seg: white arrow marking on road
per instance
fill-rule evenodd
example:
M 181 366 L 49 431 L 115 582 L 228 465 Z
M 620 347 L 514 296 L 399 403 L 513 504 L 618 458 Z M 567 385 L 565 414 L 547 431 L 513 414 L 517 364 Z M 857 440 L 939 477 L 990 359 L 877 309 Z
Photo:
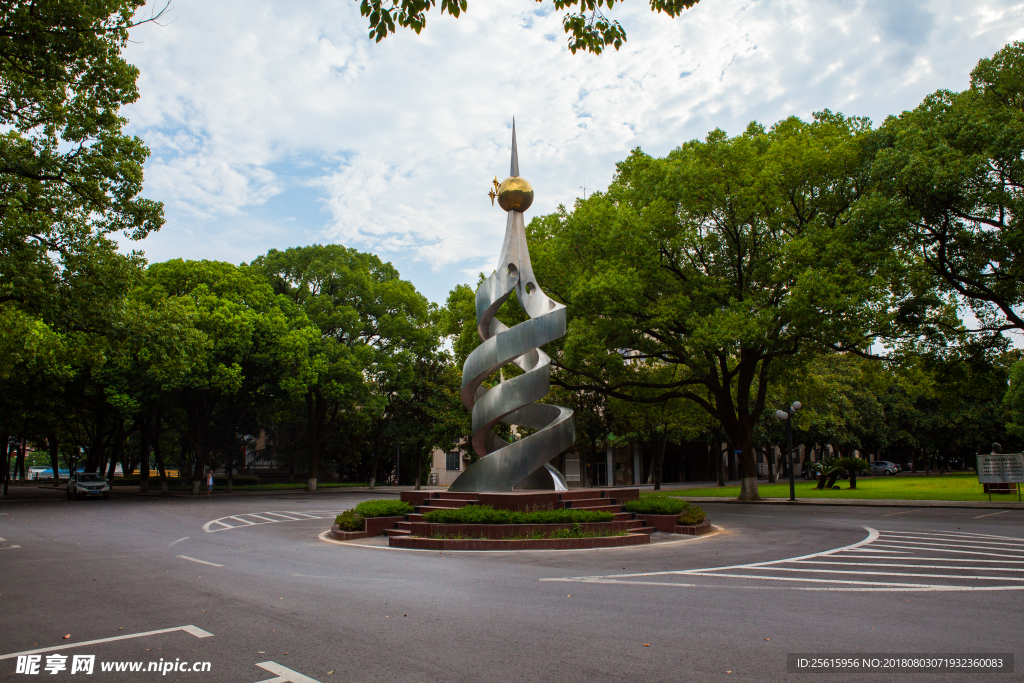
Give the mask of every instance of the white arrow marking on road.
M 0 655 L 0 660 L 10 659 L 23 655 L 35 654 L 110 642 L 161 634 L 182 631 L 199 638 L 213 637 L 213 634 L 193 625 L 182 626 L 126 635 L 67 644 L 58 646 Z
M 268 679 L 258 683 L 321 683 L 316 680 L 301 674 L 272 661 L 261 662 L 255 665 L 279 676 L 273 679 Z
M 169 544 L 169 547 L 172 547 L 178 543 L 188 539 L 190 537 L 183 537 Z
M 202 564 L 217 567 L 222 567 L 225 565 L 210 562 L 182 555 L 178 555 L 177 557 L 183 559 Z

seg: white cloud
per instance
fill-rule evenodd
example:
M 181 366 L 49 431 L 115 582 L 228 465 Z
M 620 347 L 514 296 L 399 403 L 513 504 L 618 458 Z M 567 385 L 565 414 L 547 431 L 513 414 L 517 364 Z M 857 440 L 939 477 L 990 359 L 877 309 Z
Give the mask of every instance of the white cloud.
M 517 116 L 521 170 L 538 191 L 534 212 L 546 212 L 610 181 L 616 163 L 637 146 L 658 155 L 717 126 L 738 134 L 753 118 L 765 123 L 826 108 L 880 119 L 914 105 L 938 87 L 962 89 L 975 62 L 1020 35 L 1023 4 L 1000 0 L 971 3 L 880 0 L 706 0 L 677 19 L 651 13 L 645 2 L 617 5 L 613 14 L 630 33 L 624 49 L 597 56 L 567 53 L 559 14 L 525 0 L 474 0 L 458 21 L 431 11 L 421 36 L 406 32 L 373 45 L 355 0 L 322 0 L 303 3 L 176 0 L 168 26 L 137 28 L 127 55 L 141 68 L 141 101 L 128 110 L 132 129 L 152 147 L 145 194 L 167 202 L 168 226 L 143 244 L 152 260 L 177 256 L 249 260 L 265 250 L 329 240 L 376 252 L 397 264 L 429 297 L 440 301 L 453 284 L 474 281 L 479 264 L 495 260 L 506 221 L 485 195 L 490 178 L 507 174 L 510 118 Z

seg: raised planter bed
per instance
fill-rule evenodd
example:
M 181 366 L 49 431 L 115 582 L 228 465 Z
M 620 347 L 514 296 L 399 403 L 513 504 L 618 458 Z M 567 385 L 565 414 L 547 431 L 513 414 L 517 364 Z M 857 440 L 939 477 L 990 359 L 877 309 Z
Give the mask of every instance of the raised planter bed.
M 675 529 L 678 525 L 678 514 L 672 515 L 667 515 L 647 514 L 637 513 L 637 519 L 645 522 L 646 526 L 655 527 L 659 532 L 670 533 L 676 533 Z
M 696 525 L 679 525 L 675 526 L 674 534 L 684 534 L 697 536 L 712 532 L 712 525 L 706 521 Z
M 332 525 L 330 533 L 334 539 L 342 541 L 347 541 L 365 538 L 366 536 L 366 531 L 357 531 L 351 532 L 342 530 L 336 525 Z
M 511 536 L 528 536 L 537 532 L 548 534 L 559 530 L 574 528 L 574 523 L 548 524 L 450 524 L 419 522 L 411 522 L 409 526 L 412 536 L 428 538 L 435 535 L 481 537 L 489 539 L 504 539 Z M 626 521 L 612 521 L 610 522 L 582 523 L 578 525 L 584 532 L 603 532 L 620 533 L 628 531 Z M 523 539 L 527 540 L 545 540 L 543 539 Z
M 490 539 L 481 540 L 463 539 L 437 539 L 407 536 L 406 537 L 394 536 L 389 538 L 389 546 L 399 548 L 440 551 L 464 551 L 468 550 L 487 551 L 534 550 L 565 550 L 607 547 L 623 547 L 650 543 L 650 537 L 646 534 L 630 534 L 625 536 L 555 539 L 526 539 L 512 540 Z
M 368 517 L 364 518 L 364 531 L 366 536 L 370 537 L 383 535 L 386 529 L 394 528 L 395 523 L 405 521 L 405 515 L 399 516 L 377 517 Z

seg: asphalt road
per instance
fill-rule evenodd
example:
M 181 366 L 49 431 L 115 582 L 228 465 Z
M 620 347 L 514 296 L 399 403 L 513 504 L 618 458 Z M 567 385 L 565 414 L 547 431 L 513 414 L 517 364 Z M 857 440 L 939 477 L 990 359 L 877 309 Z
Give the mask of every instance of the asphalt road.
M 334 514 L 369 496 L 340 492 L 311 498 L 300 494 L 212 499 L 132 499 L 12 502 L 0 508 L 0 681 L 81 680 L 83 673 L 70 674 L 73 654 L 95 655 L 94 672 L 84 680 L 237 682 L 380 681 L 890 681 L 893 674 L 787 674 L 787 653 L 1014 653 L 1017 674 L 904 673 L 897 681 L 1022 680 L 1024 584 L 1024 510 L 799 507 L 705 504 L 711 520 L 725 530 L 708 537 L 627 549 L 520 553 L 436 553 L 357 547 L 322 540 Z M 149 662 L 209 662 L 209 672 L 146 672 Z M 4 655 L 41 649 L 38 675 L 15 673 L 17 658 Z M 142 662 L 142 672 L 101 671 L 110 662 Z M 66 655 L 65 670 L 47 674 L 47 655 Z M 75 647 L 78 642 L 130 637 Z

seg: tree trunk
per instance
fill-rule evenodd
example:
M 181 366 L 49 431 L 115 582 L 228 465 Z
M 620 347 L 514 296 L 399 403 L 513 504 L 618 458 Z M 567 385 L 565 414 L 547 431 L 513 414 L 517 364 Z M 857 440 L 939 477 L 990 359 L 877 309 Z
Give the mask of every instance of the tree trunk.
M 206 467 L 206 455 L 205 432 L 206 423 L 205 412 L 202 407 L 197 405 L 190 412 L 193 434 L 194 459 L 192 475 L 191 490 L 191 495 L 199 495 L 204 478 Z
M 737 444 L 741 452 L 738 459 L 740 486 L 739 500 L 748 501 L 755 501 L 760 499 L 758 485 L 756 462 L 756 457 L 752 441 L 748 436 Z
M 54 479 L 54 487 L 59 486 L 59 443 L 56 436 L 52 434 L 47 436 L 47 440 L 50 457 L 51 467 L 53 471 Z
M 22 433 L 20 444 L 17 453 L 15 467 L 15 478 L 24 482 L 26 479 L 25 465 L 26 451 L 26 436 Z
M 158 411 L 155 417 L 153 432 L 153 449 L 159 473 L 160 482 L 162 495 L 166 495 L 169 489 L 164 461 L 160 444 L 160 438 L 162 430 L 161 417 Z
M 654 490 L 661 490 L 662 476 L 662 469 L 666 445 L 667 437 L 664 433 L 655 434 L 655 448 L 653 456 L 652 468 L 654 477 Z
M 826 484 L 826 489 L 831 489 L 835 486 L 838 479 L 839 474 L 838 470 L 830 475 Z
M 123 425 L 123 421 L 119 417 L 115 433 L 115 441 L 111 453 L 108 470 L 107 479 L 112 482 L 116 471 L 116 467 L 123 454 L 124 442 L 125 439 Z
M 8 431 L 4 430 L 0 432 L 0 450 L 2 450 L 2 463 L 0 463 L 0 475 L 2 475 L 2 490 L 0 490 L 0 499 L 4 498 L 8 493 L 9 471 L 9 447 L 10 435 Z
M 422 455 L 423 447 L 419 447 L 421 448 L 417 448 L 416 465 L 415 490 L 421 490 L 422 459 Z
M 857 472 L 855 468 L 851 468 L 849 473 L 850 479 L 849 489 L 856 489 L 856 484 Z
M 319 433 L 320 427 L 319 423 L 320 413 L 317 397 L 312 389 L 306 393 L 307 417 L 308 476 L 307 483 L 307 491 L 316 492 L 318 476 L 319 454 Z
M 139 423 L 140 457 L 139 463 L 140 479 L 139 489 L 140 493 L 147 493 L 148 491 L 150 468 L 150 435 L 148 427 L 148 421 L 145 417 L 141 417 Z
M 725 487 L 725 478 L 724 465 L 723 460 L 725 455 L 720 438 L 717 442 L 715 449 L 716 454 L 715 459 L 715 465 L 717 482 L 717 486 L 721 487 Z M 729 448 L 728 444 L 726 444 L 726 448 Z

